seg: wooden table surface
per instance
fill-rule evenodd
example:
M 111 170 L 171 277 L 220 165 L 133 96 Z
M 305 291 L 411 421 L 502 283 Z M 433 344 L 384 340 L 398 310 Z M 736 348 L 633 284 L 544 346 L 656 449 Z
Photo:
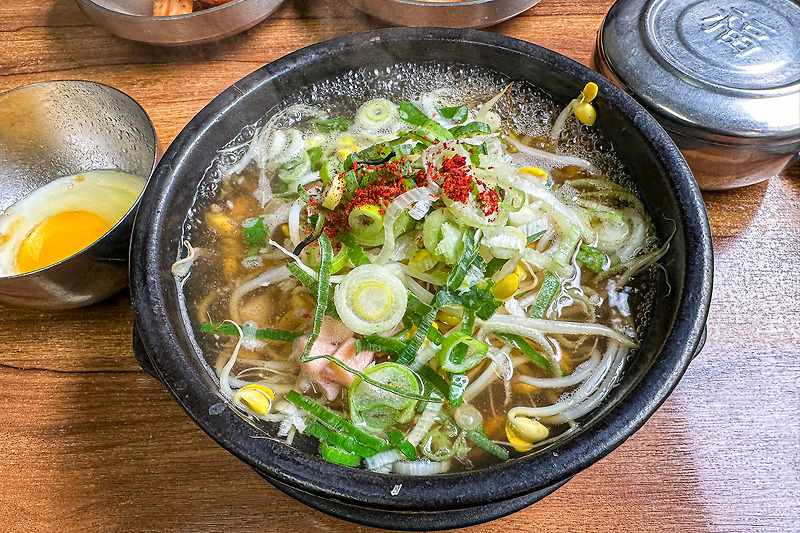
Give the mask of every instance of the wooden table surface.
M 800 166 L 795 165 L 776 179 L 733 192 L 705 194 L 714 241 L 715 284 L 706 345 L 666 404 L 626 443 L 547 498 L 511 516 L 468 530 L 475 532 L 546 531 L 800 531 L 800 273 Z M 77 311 L 43 312 L 0 305 L 0 531 L 276 531 L 371 531 L 316 512 L 279 492 L 211 440 L 189 420 L 162 385 L 138 369 L 131 350 L 132 313 L 128 295 L 121 294 L 101 304 Z M 0 91 L 44 80 L 85 79 L 111 84 L 133 96 L 148 110 L 164 148 L 198 110 L 229 85 L 262 65 L 306 45 L 348 33 L 385 26 L 341 2 L 288 0 L 273 16 L 251 30 L 218 43 L 189 48 L 157 47 L 121 40 L 90 24 L 72 0 L 7 0 L 0 3 Z M 524 14 L 489 30 L 544 45 L 588 65 L 596 31 L 611 0 L 545 0 Z

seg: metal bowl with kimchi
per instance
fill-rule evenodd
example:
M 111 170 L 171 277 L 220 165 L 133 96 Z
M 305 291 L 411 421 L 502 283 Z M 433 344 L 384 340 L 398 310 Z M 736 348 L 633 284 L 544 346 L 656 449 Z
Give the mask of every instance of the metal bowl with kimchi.
M 80 8 L 91 21 L 117 36 L 132 40 L 161 45 L 181 45 L 198 44 L 215 41 L 241 32 L 261 22 L 279 7 L 283 0 L 210 0 L 194 2 L 190 0 L 76 0 Z

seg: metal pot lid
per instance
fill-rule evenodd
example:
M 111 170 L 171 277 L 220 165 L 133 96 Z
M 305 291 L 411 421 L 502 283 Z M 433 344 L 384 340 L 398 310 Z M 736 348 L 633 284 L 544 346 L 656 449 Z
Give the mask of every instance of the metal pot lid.
M 620 0 L 611 7 L 598 36 L 597 62 L 613 77 L 671 129 L 691 136 L 722 141 L 763 138 L 769 142 L 796 141 L 800 138 L 800 5 L 789 0 Z

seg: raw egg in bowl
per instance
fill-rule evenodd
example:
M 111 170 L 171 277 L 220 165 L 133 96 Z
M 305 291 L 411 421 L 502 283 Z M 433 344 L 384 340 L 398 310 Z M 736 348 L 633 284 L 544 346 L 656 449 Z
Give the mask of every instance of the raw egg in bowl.
M 87 81 L 56 81 L 30 85 L 0 94 L 0 302 L 39 308 L 63 309 L 83 306 L 100 301 L 122 290 L 128 284 L 127 261 L 131 230 L 139 197 L 157 161 L 158 145 L 153 125 L 143 108 L 127 95 L 111 87 Z
M 33 272 L 57 263 L 81 251 L 105 235 L 128 211 L 136 201 L 146 182 L 144 178 L 121 172 L 101 170 L 61 177 L 40 188 L 13 205 L 0 215 L 0 275 L 13 275 Z

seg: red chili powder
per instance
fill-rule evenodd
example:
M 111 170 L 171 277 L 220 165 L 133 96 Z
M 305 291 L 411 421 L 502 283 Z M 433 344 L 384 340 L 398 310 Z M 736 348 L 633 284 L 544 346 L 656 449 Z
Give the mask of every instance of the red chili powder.
M 454 201 L 466 204 L 474 187 L 477 192 L 478 200 L 481 205 L 484 215 L 488 217 L 498 211 L 499 201 L 499 195 L 493 188 L 487 187 L 485 183 L 470 176 L 465 157 L 456 155 L 451 158 L 444 157 L 440 173 L 444 178 L 442 188 L 445 194 Z

